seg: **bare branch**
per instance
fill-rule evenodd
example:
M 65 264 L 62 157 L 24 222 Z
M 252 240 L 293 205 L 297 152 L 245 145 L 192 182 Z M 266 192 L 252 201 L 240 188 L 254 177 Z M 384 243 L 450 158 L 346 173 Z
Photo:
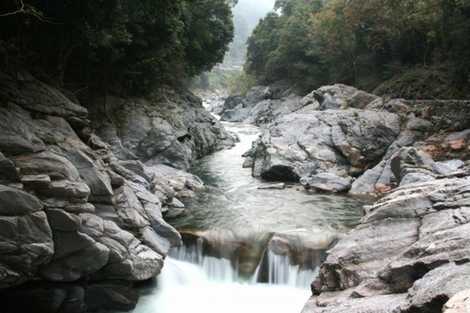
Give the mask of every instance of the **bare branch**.
M 25 5 L 23 1 L 24 0 L 17 0 L 17 3 L 19 7 L 18 9 L 14 11 L 1 14 L 0 13 L 0 17 L 5 17 L 20 14 L 32 16 L 42 22 L 46 22 L 49 23 L 51 22 L 48 18 L 44 16 L 42 12 L 36 9 L 34 6 L 30 5 Z
M 20 8 L 15 11 L 2 14 L 0 14 L 0 17 L 3 17 L 10 16 L 18 14 L 22 14 L 26 13 L 25 8 L 25 6 L 23 0 L 19 0 L 19 2 Z

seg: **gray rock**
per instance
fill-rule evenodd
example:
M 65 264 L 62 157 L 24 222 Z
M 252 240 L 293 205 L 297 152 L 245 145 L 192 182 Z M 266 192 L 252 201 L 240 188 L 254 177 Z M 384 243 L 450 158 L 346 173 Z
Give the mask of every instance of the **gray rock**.
M 447 300 L 461 290 L 469 288 L 469 247 L 470 195 L 468 191 L 469 177 L 457 178 L 433 179 L 423 182 L 406 184 L 397 188 L 371 206 L 366 207 L 366 214 L 359 225 L 331 249 L 318 277 L 312 285 L 314 295 L 303 313 L 317 312 L 319 310 L 326 312 L 342 311 L 347 305 L 351 312 L 369 312 L 369 303 L 381 295 L 387 294 L 391 297 L 401 297 L 405 296 L 393 312 L 440 312 Z M 413 162 L 420 161 L 422 165 L 428 164 L 427 158 L 418 158 L 411 154 Z M 382 309 L 377 308 L 370 312 L 376 312 Z
M 376 98 L 376 99 L 368 104 L 368 105 L 364 108 L 368 110 L 387 111 L 392 113 L 401 114 L 407 114 L 410 110 L 409 106 L 407 105 L 403 99 L 392 99 L 380 98 Z
M 76 150 L 68 152 L 68 158 L 74 165 L 78 171 L 81 178 L 83 179 L 90 189 L 90 202 L 110 203 L 112 201 L 113 191 L 110 179 L 104 169 L 97 166 L 98 162 L 94 161 L 88 156 L 80 150 Z
M 110 259 L 108 264 L 99 272 L 94 275 L 98 280 L 103 278 L 121 280 L 138 281 L 147 280 L 158 275 L 163 265 L 163 257 L 148 247 L 144 245 L 130 233 L 121 229 L 114 223 L 110 221 L 103 221 L 95 216 L 86 215 L 82 217 L 82 225 L 84 225 L 82 230 L 106 246 L 110 251 Z
M 167 255 L 172 245 L 168 239 L 156 233 L 153 228 L 149 227 L 145 227 L 142 231 L 142 242 L 153 250 L 157 252 L 161 255 Z
M 36 79 L 28 73 L 23 72 L 20 76 L 14 77 L 0 73 L 0 79 L 2 82 L 2 89 L 0 92 L 0 96 L 11 100 L 18 105 L 33 112 L 37 112 L 53 116 L 58 116 L 65 117 L 71 120 L 85 120 L 88 112 L 85 108 L 73 102 L 56 89 Z
M 418 311 L 425 312 L 443 308 L 444 304 L 451 298 L 461 291 L 470 288 L 470 264 L 458 265 L 454 263 L 450 263 L 429 272 L 422 278 L 415 282 L 408 292 L 407 301 L 401 307 L 402 312 L 414 312 Z
M 52 239 L 52 233 L 46 215 L 42 210 L 42 204 L 38 199 L 31 195 L 20 190 L 0 185 L 0 289 L 17 285 L 22 283 L 34 277 L 40 266 L 49 262 L 52 257 L 54 250 Z
M 86 203 L 90 194 L 90 189 L 86 183 L 80 182 L 76 182 L 64 180 L 58 181 L 52 181 L 48 188 L 40 191 L 41 195 L 49 198 L 69 200 L 73 203 Z
M 299 114 L 295 113 L 284 115 L 266 129 L 261 137 L 255 144 L 253 155 L 254 160 L 253 169 L 253 176 L 274 180 L 289 180 L 298 181 L 300 177 L 312 175 L 317 173 L 333 171 L 343 175 L 352 172 L 363 171 L 368 167 L 377 164 L 398 135 L 400 128 L 398 116 L 389 113 L 355 110 L 351 109 L 338 111 L 320 111 Z
M 0 185 L 0 216 L 18 216 L 25 215 L 40 211 L 43 209 L 43 205 L 37 198 L 23 191 L 5 186 Z
M 144 209 L 141 203 L 134 192 L 131 188 L 126 185 L 115 191 L 115 204 L 114 209 L 119 221 L 120 226 L 126 229 L 142 229 L 151 224 L 147 217 Z
M 26 190 L 38 191 L 45 190 L 49 189 L 51 185 L 51 180 L 49 176 L 47 175 L 25 175 L 21 177 L 21 182 Z
M 302 313 L 394 313 L 399 312 L 400 306 L 406 295 L 379 295 L 381 296 L 370 297 L 359 299 L 347 299 L 339 304 L 325 307 L 317 305 L 315 299 L 311 299 L 303 309 Z
M 312 92 L 307 98 L 314 99 L 319 103 L 319 109 L 322 110 L 354 108 L 363 109 L 370 103 L 378 98 L 377 96 L 364 92 L 353 87 L 341 84 L 334 84 L 336 85 L 322 87 Z M 306 98 L 304 101 L 308 102 Z
M 19 180 L 19 176 L 16 168 L 13 162 L 9 159 L 7 159 L 0 151 L 0 183 L 3 182 L 18 182 Z
M 96 106 L 92 115 L 97 117 L 96 121 L 99 126 L 98 133 L 112 148 L 117 157 L 123 160 L 138 159 L 149 165 L 162 163 L 174 166 L 181 169 L 188 169 L 193 161 L 209 153 L 234 144 L 235 138 L 225 131 L 221 125 L 211 114 L 204 110 L 201 100 L 188 92 L 177 92 L 164 88 L 152 102 L 141 99 L 122 99 L 110 96 L 106 97 L 108 112 L 97 111 L 103 106 Z M 111 116 L 116 123 L 104 123 L 100 117 L 104 114 Z
M 23 156 L 15 157 L 14 161 L 16 165 L 20 170 L 21 175 L 37 175 L 44 174 L 49 176 L 53 180 L 60 180 L 79 181 L 80 175 L 76 167 L 65 157 L 49 151 L 45 151 L 40 153 Z
M 321 173 L 313 175 L 306 177 L 302 177 L 300 181 L 303 186 L 307 188 L 314 188 L 322 191 L 333 192 L 347 192 L 351 188 L 352 178 L 350 177 L 341 177 L 332 173 Z
M 30 113 L 24 110 L 18 106 L 12 103 L 3 103 L 0 107 L 0 150 L 7 155 L 16 155 L 26 153 L 32 153 L 42 151 L 45 149 L 45 143 L 35 134 L 33 129 L 29 126 L 32 119 Z
M 47 212 L 49 221 L 54 235 L 54 256 L 52 261 L 41 268 L 41 276 L 50 281 L 67 282 L 75 281 L 97 272 L 107 264 L 109 259 L 110 250 L 105 246 L 86 234 L 80 231 L 81 219 L 76 215 L 68 213 L 61 210 L 48 210 Z

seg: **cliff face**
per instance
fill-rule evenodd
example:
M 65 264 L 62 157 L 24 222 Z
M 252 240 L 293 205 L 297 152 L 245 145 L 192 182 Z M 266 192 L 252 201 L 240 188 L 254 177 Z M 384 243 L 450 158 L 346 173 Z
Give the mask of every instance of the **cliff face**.
M 84 279 L 98 280 L 111 279 L 142 281 L 158 275 L 169 248 L 180 243 L 180 235 L 163 219 L 164 213 L 182 205 L 178 197 L 190 196 L 195 189 L 202 188 L 202 183 L 192 175 L 161 164 L 175 164 L 187 170 L 192 160 L 234 141 L 209 115 L 204 113 L 196 98 L 189 95 L 181 96 L 173 94 L 159 100 L 158 105 L 142 100 L 113 99 L 110 103 L 121 124 L 115 124 L 116 120 L 92 113 L 94 122 L 90 123 L 87 109 L 71 100 L 58 90 L 39 81 L 27 73 L 13 77 L 0 72 L 0 288 L 6 288 L 36 279 L 57 282 L 69 282 Z M 96 135 L 94 124 L 99 122 L 98 133 L 103 134 L 105 141 Z
M 126 99 L 110 96 L 96 100 L 94 104 L 90 106 L 91 116 L 99 134 L 111 147 L 116 156 L 122 159 L 139 159 L 148 164 L 166 164 L 184 170 L 189 168 L 194 160 L 217 150 L 233 145 L 236 139 L 232 135 L 228 134 L 217 120 L 203 108 L 201 99 L 186 90 L 176 90 L 166 87 L 161 87 L 149 100 L 140 98 Z

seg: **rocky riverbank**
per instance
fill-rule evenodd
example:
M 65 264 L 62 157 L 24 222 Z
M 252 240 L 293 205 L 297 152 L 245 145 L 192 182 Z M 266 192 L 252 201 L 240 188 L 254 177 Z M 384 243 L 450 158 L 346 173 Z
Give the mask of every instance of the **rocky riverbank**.
M 36 79 L 27 72 L 13 76 L 0 72 L 0 290 L 32 281 L 41 281 L 59 283 L 86 281 L 122 280 L 131 282 L 147 280 L 159 274 L 170 247 L 180 244 L 181 238 L 178 232 L 165 221 L 165 215 L 177 213 L 184 206 L 180 200 L 190 196 L 204 185 L 198 178 L 185 172 L 194 160 L 218 149 L 233 145 L 235 139 L 202 107 L 201 100 L 189 93 L 166 88 L 155 99 L 125 99 L 109 96 L 80 104 L 71 93 L 57 89 Z
M 319 191 L 348 193 L 352 195 L 382 196 L 375 204 L 365 207 L 365 215 L 359 225 L 330 250 L 317 278 L 312 284 L 313 295 L 302 312 L 441 312 L 444 306 L 450 310 L 465 306 L 465 297 L 459 292 L 470 288 L 468 234 L 470 187 L 470 101 L 412 101 L 400 99 L 384 99 L 345 85 L 334 85 L 321 88 L 302 98 L 289 94 L 276 99 L 267 87 L 253 89 L 247 97 L 228 98 L 222 118 L 241 120 L 263 126 L 263 133 L 246 154 L 245 166 L 251 168 L 254 176 L 270 180 L 301 182 L 306 188 Z M 452 296 L 457 297 L 445 305 Z

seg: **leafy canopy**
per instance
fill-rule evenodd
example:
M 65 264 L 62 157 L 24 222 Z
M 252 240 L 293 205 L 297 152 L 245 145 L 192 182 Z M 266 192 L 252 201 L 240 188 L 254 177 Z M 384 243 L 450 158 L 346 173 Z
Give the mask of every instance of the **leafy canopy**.
M 245 68 L 248 73 L 256 76 L 259 82 L 268 83 L 279 80 L 287 80 L 306 91 L 328 83 L 341 82 L 372 90 L 386 80 L 399 81 L 399 77 L 410 70 L 421 84 L 418 72 L 428 77 L 440 72 L 442 77 L 449 77 L 448 83 L 453 89 L 451 96 L 463 96 L 464 91 L 469 89 L 470 63 L 470 0 L 277 0 L 275 11 L 261 21 L 249 40 L 247 61 Z M 428 76 L 427 72 L 435 73 Z M 412 76 L 407 75 L 407 81 Z
M 32 68 L 38 68 L 64 84 L 84 85 L 95 90 L 110 90 L 120 93 L 143 95 L 150 92 L 156 85 L 163 83 L 180 82 L 184 79 L 209 69 L 222 60 L 233 35 L 233 27 L 231 10 L 232 0 L 61 0 L 4 0 L 0 5 L 0 27 L 2 31 L 0 39 L 7 48 L 3 58 L 11 60 L 12 55 L 19 56 L 22 64 Z M 20 11 L 10 15 L 23 5 L 41 14 L 35 15 Z

